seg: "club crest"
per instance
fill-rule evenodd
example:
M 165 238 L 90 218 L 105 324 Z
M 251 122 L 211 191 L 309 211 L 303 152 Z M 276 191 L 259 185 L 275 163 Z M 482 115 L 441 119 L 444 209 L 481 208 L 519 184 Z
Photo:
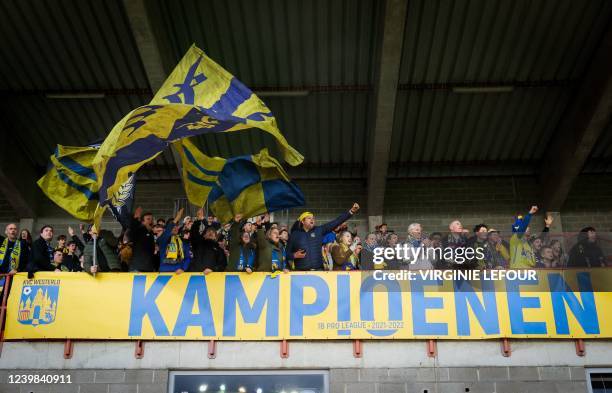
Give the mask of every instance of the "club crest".
M 54 323 L 58 306 L 59 288 L 60 280 L 29 280 L 24 282 L 19 304 L 18 317 L 18 321 L 22 324 L 36 326 Z

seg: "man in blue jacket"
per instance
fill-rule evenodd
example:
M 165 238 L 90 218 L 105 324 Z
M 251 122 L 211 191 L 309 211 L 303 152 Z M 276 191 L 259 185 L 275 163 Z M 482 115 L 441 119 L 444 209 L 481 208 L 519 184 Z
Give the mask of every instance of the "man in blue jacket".
M 355 202 L 351 209 L 330 222 L 319 226 L 315 226 L 315 218 L 313 214 L 309 212 L 305 212 L 301 214 L 298 220 L 300 226 L 291 231 L 289 242 L 287 248 L 287 257 L 290 262 L 293 262 L 295 270 L 305 271 L 308 270 L 323 270 L 322 244 L 323 236 L 350 218 L 359 211 L 359 205 Z

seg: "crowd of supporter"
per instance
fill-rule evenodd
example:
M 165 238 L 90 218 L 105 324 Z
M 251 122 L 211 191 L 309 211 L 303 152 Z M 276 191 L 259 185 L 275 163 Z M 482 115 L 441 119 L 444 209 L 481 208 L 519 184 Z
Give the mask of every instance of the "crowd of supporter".
M 420 223 L 410 223 L 404 236 L 389 230 L 386 224 L 379 225 L 374 232 L 366 234 L 362 240 L 358 233 L 350 232 L 346 223 L 360 208 L 356 202 L 352 207 L 330 222 L 318 226 L 313 213 L 303 212 L 291 227 L 271 221 L 268 214 L 246 219 L 240 215 L 235 216 L 231 223 L 221 224 L 212 216 L 206 216 L 203 209 L 199 210 L 195 218 L 183 216 L 182 208 L 173 218 L 155 220 L 152 214 L 137 208 L 127 229 L 118 238 L 108 229 L 95 234 L 90 226 L 79 225 L 78 232 L 70 226 L 67 235 L 61 234 L 54 239 L 54 229 L 48 225 L 43 226 L 35 240 L 27 230 L 19 231 L 17 224 L 6 225 L 5 236 L 0 236 L 0 273 L 28 272 L 30 278 L 38 271 L 73 272 L 173 272 L 177 274 L 187 272 L 275 272 L 336 270 L 413 269 L 508 269 L 586 267 L 603 267 L 607 265 L 594 227 L 586 227 L 579 233 L 576 243 L 567 253 L 559 239 L 553 239 L 549 232 L 554 219 L 549 215 L 544 216 L 544 230 L 538 234 L 532 234 L 529 224 L 539 209 L 534 205 L 526 215 L 517 217 L 509 236 L 483 223 L 475 226 L 472 232 L 465 229 L 459 220 L 450 221 L 447 233 L 435 232 L 427 235 Z M 445 258 L 442 253 L 414 253 L 420 257 L 409 260 L 386 255 L 381 262 L 375 258 L 378 247 L 395 248 L 400 246 L 414 249 L 478 249 L 482 251 L 462 261 Z

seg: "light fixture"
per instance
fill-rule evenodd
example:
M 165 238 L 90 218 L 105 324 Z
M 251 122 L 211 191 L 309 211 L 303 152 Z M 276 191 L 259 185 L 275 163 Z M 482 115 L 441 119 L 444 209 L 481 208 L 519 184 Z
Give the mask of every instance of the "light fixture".
M 260 97 L 303 97 L 309 95 L 309 90 L 295 90 L 291 91 L 287 90 L 285 91 L 281 90 L 277 91 L 273 90 L 264 90 L 260 91 L 253 91 L 254 94 Z
M 206 392 L 207 390 L 207 385 L 205 384 L 201 385 L 200 384 L 199 391 L 202 392 Z
M 239 387 L 238 392 L 241 393 L 246 393 L 246 388 L 242 387 Z
M 220 390 L 223 391 L 225 391 L 226 387 L 225 384 L 221 384 L 220 386 Z
M 105 93 L 51 93 L 45 95 L 46 98 L 51 99 L 100 99 L 105 98 Z
M 505 86 L 461 86 L 453 87 L 452 90 L 454 93 L 463 94 L 484 94 L 505 93 L 509 93 L 513 91 L 514 87 L 510 85 Z
M 261 388 L 257 388 L 256 391 L 256 393 L 263 393 L 263 390 Z

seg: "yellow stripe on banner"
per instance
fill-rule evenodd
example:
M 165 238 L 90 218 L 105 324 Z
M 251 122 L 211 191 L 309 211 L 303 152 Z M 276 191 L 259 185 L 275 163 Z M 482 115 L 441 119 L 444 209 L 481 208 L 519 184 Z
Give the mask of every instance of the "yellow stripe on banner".
M 612 339 L 612 293 L 605 288 L 612 280 L 612 269 L 590 270 L 534 270 L 536 281 L 503 280 L 499 281 L 438 282 L 419 279 L 410 281 L 376 281 L 374 275 L 397 272 L 294 272 L 287 274 L 254 273 L 249 275 L 234 273 L 187 273 L 179 275 L 167 273 L 102 273 L 93 277 L 84 273 L 37 273 L 35 279 L 29 281 L 25 273 L 15 275 L 8 302 L 5 339 L 117 339 L 177 340 L 382 339 L 437 339 L 470 340 L 500 338 L 575 339 Z M 421 272 L 409 271 L 418 277 Z

